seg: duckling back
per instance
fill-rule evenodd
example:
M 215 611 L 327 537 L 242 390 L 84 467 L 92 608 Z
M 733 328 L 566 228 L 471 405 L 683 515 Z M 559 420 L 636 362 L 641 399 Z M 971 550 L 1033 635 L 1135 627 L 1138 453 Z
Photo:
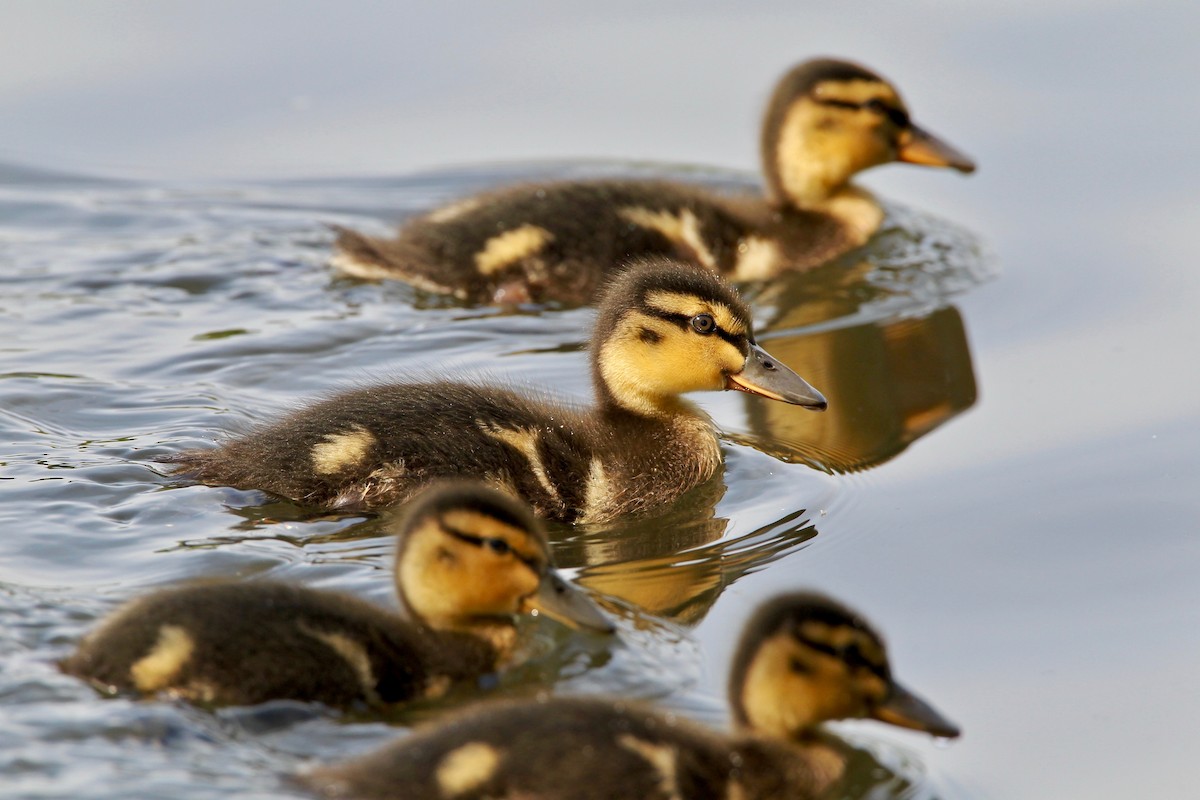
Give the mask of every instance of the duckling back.
M 353 597 L 271 582 L 217 583 L 160 591 L 130 603 L 84 640 L 76 652 L 62 662 L 63 671 L 85 678 L 105 690 L 149 694 L 165 691 L 193 702 L 218 705 L 246 705 L 278 698 L 320 702 L 337 707 L 391 703 L 417 698 L 440 689 L 446 682 L 489 671 L 497 658 L 493 646 L 473 636 L 439 633 L 410 624 L 393 613 Z
M 214 449 L 189 451 L 173 459 L 188 476 L 203 482 L 257 488 L 309 504 L 335 508 L 368 508 L 395 505 L 438 478 L 481 477 L 528 500 L 540 515 L 559 519 L 581 503 L 578 487 L 567 482 L 551 483 L 529 467 L 531 455 L 538 463 L 554 462 L 561 470 L 585 475 L 590 457 L 582 420 L 568 409 L 559 409 L 553 420 L 547 420 L 544 406 L 529 398 L 503 389 L 463 383 L 383 384 L 340 394 Z
M 332 264 L 342 272 L 364 278 L 403 278 L 416 286 L 478 304 L 556 301 L 571 304 L 589 303 L 607 279 L 631 258 L 658 255 L 673 257 L 731 275 L 737 268 L 740 243 L 753 226 L 753 214 L 742 215 L 734 205 L 724 206 L 699 187 L 658 181 L 595 180 L 523 185 L 474 197 L 407 221 L 396 239 L 377 239 L 339 227 Z
M 571 625 L 611 633 L 612 625 L 585 594 L 564 581 L 551 564 L 545 534 L 528 509 L 514 499 L 474 483 L 449 483 L 430 490 L 393 519 L 397 526 L 396 587 L 407 616 L 337 593 L 264 581 L 199 585 L 157 592 L 125 605 L 85 639 L 61 667 L 110 691 L 163 692 L 204 704 L 246 704 L 281 698 L 322 702 L 332 706 L 383 705 L 440 694 L 452 684 L 491 672 L 506 663 L 516 644 L 515 616 L 537 612 Z
M 798 757 L 794 748 L 754 739 L 731 740 L 673 715 L 663 715 L 639 703 L 580 698 L 557 698 L 538 703 L 486 703 L 360 759 L 314 772 L 306 781 L 325 795 L 373 800 L 452 797 L 456 800 L 533 797 L 543 800 L 610 800 L 617 798 L 676 800 L 683 798 L 741 798 L 745 800 L 812 800 L 837 777 L 839 763 Z
M 386 384 L 342 393 L 212 450 L 186 451 L 173 459 L 186 474 L 206 483 L 261 489 L 304 502 L 334 508 L 372 508 L 397 503 L 436 478 L 474 478 L 526 499 L 540 515 L 568 522 L 598 522 L 667 502 L 716 474 L 722 461 L 712 420 L 680 396 L 688 392 L 735 389 L 823 411 L 826 398 L 754 343 L 749 307 L 716 275 L 669 259 L 638 262 L 612 280 L 604 296 L 591 339 L 590 354 L 596 403 L 584 412 L 501 389 L 464 383 Z
M 779 79 L 760 129 L 766 197 L 729 196 L 680 182 L 622 180 L 574 181 L 528 185 L 469 197 L 405 223 L 394 239 L 377 239 L 341 228 L 330 264 L 346 273 L 369 279 L 395 278 L 472 303 L 589 302 L 610 271 L 628 258 L 662 255 L 674 257 L 738 280 L 761 280 L 788 270 L 806 270 L 866 243 L 881 225 L 885 212 L 872 195 L 850 183 L 860 171 L 895 160 L 972 172 L 975 163 L 954 148 L 914 124 L 895 86 L 860 65 L 836 59 L 816 59 L 799 64 Z

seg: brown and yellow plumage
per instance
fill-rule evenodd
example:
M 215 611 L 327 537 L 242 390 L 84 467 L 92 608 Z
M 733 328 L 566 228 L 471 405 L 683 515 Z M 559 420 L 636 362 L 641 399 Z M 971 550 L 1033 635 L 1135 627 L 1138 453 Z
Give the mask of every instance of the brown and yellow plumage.
M 322 702 L 332 706 L 386 705 L 439 694 L 453 683 L 472 679 L 503 666 L 515 643 L 514 616 L 536 610 L 575 625 L 610 631 L 611 626 L 583 593 L 563 581 L 550 564 L 545 534 L 527 509 L 509 497 L 476 484 L 451 484 L 426 492 L 398 522 L 397 592 L 408 613 L 406 617 L 352 596 L 269 581 L 209 583 L 159 591 L 127 603 L 85 639 L 61 667 L 110 692 L 165 693 L 204 704 L 251 704 L 279 698 Z
M 780 79 L 764 116 L 761 147 L 767 197 L 719 195 L 698 186 L 662 181 L 610 180 L 573 181 L 523 185 L 473 196 L 408 221 L 394 238 L 374 238 L 340 227 L 331 263 L 345 273 L 369 279 L 394 278 L 471 303 L 487 304 L 553 300 L 568 303 L 588 303 L 613 269 L 631 256 L 664 255 L 699 265 L 736 280 L 754 280 L 813 267 L 866 242 L 882 222 L 883 210 L 870 194 L 850 183 L 856 173 L 876 165 L 898 161 L 972 171 L 975 165 L 968 158 L 915 125 L 896 89 L 882 77 L 854 63 L 818 58 L 798 65 Z
M 717 275 L 659 258 L 635 265 L 614 280 L 599 309 L 590 343 L 596 403 L 587 411 L 558 406 L 502 388 L 452 382 L 379 385 L 339 394 L 217 448 L 185 452 L 174 459 L 189 476 L 206 483 L 261 489 L 306 503 L 333 508 L 375 508 L 398 502 L 434 479 L 472 476 L 527 500 L 539 515 L 563 521 L 602 521 L 667 502 L 714 475 L 722 461 L 711 419 L 679 396 L 688 391 L 736 389 L 823 410 L 824 397 L 755 344 L 747 305 Z
M 641 704 L 618 699 L 574 698 L 486 704 L 436 724 L 364 758 L 317 771 L 306 779 L 326 796 L 370 799 L 479 800 L 604 800 L 629 797 L 644 800 L 810 800 L 822 794 L 842 776 L 843 753 L 817 730 L 821 721 L 867 717 L 945 737 L 957 736 L 959 729 L 893 679 L 881 639 L 860 616 L 830 599 L 809 592 L 782 596 L 762 606 L 745 628 L 730 677 L 730 696 L 738 732 L 725 735 Z

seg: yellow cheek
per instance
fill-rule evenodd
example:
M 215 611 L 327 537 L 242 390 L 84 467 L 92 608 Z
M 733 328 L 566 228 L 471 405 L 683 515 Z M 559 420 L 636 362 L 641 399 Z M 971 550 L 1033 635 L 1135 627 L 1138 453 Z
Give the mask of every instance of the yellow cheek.
M 471 564 L 462 577 L 463 583 L 471 588 L 464 592 L 463 600 L 464 610 L 473 614 L 516 614 L 522 610 L 523 600 L 538 589 L 538 577 L 533 571 L 510 556 L 504 564 L 486 563 L 489 559 L 485 558 Z

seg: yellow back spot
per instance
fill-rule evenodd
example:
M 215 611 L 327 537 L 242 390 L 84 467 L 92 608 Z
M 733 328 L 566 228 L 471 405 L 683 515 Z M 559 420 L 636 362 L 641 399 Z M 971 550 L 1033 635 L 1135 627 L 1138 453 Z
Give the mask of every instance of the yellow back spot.
M 666 744 L 656 744 L 636 737 L 630 734 L 623 734 L 617 739 L 620 745 L 645 759 L 657 773 L 661 792 L 669 798 L 677 799 L 681 798 L 677 775 L 677 753 L 675 748 Z
M 656 211 L 642 207 L 633 206 L 620 209 L 618 213 L 620 217 L 641 227 L 656 231 L 678 246 L 691 251 L 698 262 L 711 269 L 716 269 L 716 259 L 705 241 L 699 220 L 690 209 L 684 208 L 676 215 L 666 210 Z
M 358 465 L 365 459 L 376 440 L 370 432 L 361 426 L 356 426 L 353 430 L 343 433 L 332 433 L 325 436 L 322 441 L 312 448 L 311 455 L 314 471 L 320 474 L 334 474 Z
M 507 429 L 494 425 L 480 422 L 479 427 L 484 433 L 510 446 L 522 454 L 527 460 L 531 470 L 539 483 L 551 497 L 557 500 L 559 496 L 557 490 L 546 471 L 538 449 L 538 436 L 536 431 L 521 429 Z
M 476 269 L 483 275 L 490 275 L 535 254 L 554 238 L 550 232 L 538 226 L 527 224 L 493 237 L 487 241 L 482 249 L 475 254 Z
M 491 778 L 499 764 L 501 755 L 499 751 L 491 745 L 481 742 L 473 742 L 460 746 L 442 758 L 436 769 L 436 779 L 443 797 L 451 798 L 471 791 L 485 783 Z
M 780 264 L 780 255 L 778 245 L 771 240 L 753 236 L 749 236 L 739 243 L 735 272 L 737 280 L 760 280 L 774 276 L 778 271 Z
M 473 196 L 453 203 L 428 213 L 425 217 L 427 221 L 440 224 L 450 221 L 477 209 L 482 205 L 482 200 Z
M 155 644 L 148 654 L 134 663 L 130 668 L 130 674 L 136 688 L 141 692 L 150 693 L 170 687 L 193 654 L 195 647 L 194 639 L 183 627 L 174 625 L 163 625 L 159 631 L 159 636 Z
M 329 632 L 317 630 L 301 623 L 300 628 L 304 633 L 317 639 L 331 648 L 348 664 L 355 675 L 368 701 L 375 703 L 381 702 L 376 690 L 377 682 L 373 672 L 368 652 L 362 643 L 340 632 Z

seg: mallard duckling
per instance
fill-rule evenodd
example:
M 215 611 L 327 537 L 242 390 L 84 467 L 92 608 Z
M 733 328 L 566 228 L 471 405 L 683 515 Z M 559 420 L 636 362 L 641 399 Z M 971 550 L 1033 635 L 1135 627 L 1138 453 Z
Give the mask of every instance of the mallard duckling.
M 612 625 L 583 592 L 564 581 L 551 565 L 545 534 L 528 509 L 506 495 L 477 484 L 455 483 L 427 491 L 399 520 L 395 575 L 397 592 L 408 618 L 349 595 L 274 582 L 215 583 L 159 591 L 128 603 L 83 640 L 76 652 L 60 663 L 63 669 L 111 692 L 166 693 L 197 703 L 238 706 L 282 698 L 346 707 L 356 705 L 382 706 L 441 694 L 456 682 L 473 679 L 502 667 L 516 645 L 515 615 L 540 612 L 575 626 L 611 633 Z
M 187 451 L 172 459 L 203 483 L 260 489 L 302 502 L 336 509 L 381 507 L 398 502 L 433 479 L 472 476 L 527 500 L 541 516 L 568 522 L 595 522 L 665 503 L 712 476 L 722 461 L 711 418 L 678 396 L 689 391 L 735 389 L 815 409 L 825 409 L 825 397 L 755 344 L 749 308 L 716 274 L 660 258 L 636 264 L 612 281 L 599 310 L 590 342 L 596 402 L 589 411 L 556 406 L 505 389 L 450 382 L 381 385 L 342 393 L 212 450 Z
M 402 279 L 420 288 L 480 304 L 554 300 L 566 303 L 587 303 L 613 267 L 629 257 L 650 254 L 670 255 L 696 263 L 736 280 L 760 280 L 787 270 L 808 269 L 865 243 L 879 227 L 884 213 L 872 195 L 850 183 L 858 171 L 895 161 L 973 172 L 973 161 L 914 124 L 896 88 L 874 72 L 845 60 L 817 59 L 801 63 L 781 78 L 768 105 L 760 135 L 766 198 L 720 196 L 697 186 L 659 181 L 617 180 L 574 181 L 524 185 L 467 198 L 406 222 L 395 239 L 374 238 L 340 227 L 330 264 L 353 277 Z
M 780 597 L 764 605 L 749 622 L 736 653 L 730 679 L 730 699 L 738 732 L 727 736 L 634 702 L 578 698 L 484 704 L 360 759 L 314 772 L 307 780 L 315 788 L 332 797 L 436 799 L 527 798 L 573 800 L 723 798 L 778 800 L 815 798 L 841 776 L 845 760 L 836 743 L 818 731 L 822 721 L 866 717 L 944 737 L 957 737 L 959 729 L 893 679 L 882 640 L 859 615 L 820 595 L 799 593 Z

